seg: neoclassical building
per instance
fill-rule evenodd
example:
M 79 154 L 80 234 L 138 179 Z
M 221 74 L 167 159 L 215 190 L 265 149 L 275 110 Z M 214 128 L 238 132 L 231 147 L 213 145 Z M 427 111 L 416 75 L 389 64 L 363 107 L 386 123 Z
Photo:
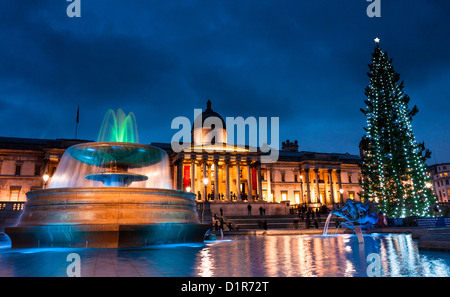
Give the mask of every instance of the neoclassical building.
M 291 205 L 304 204 L 314 208 L 319 207 L 324 204 L 331 207 L 333 204 L 342 202 L 347 198 L 358 199 L 361 188 L 358 181 L 360 174 L 359 163 L 360 157 L 356 155 L 299 151 L 298 141 L 291 142 L 288 140 L 282 144 L 278 160 L 274 163 L 261 164 L 261 157 L 264 153 L 259 150 L 252 150 L 247 147 L 227 145 L 227 137 L 226 124 L 221 115 L 213 110 L 209 100 L 207 106 L 201 115 L 203 123 L 212 116 L 218 118 L 222 123 L 222 128 L 219 132 L 219 142 L 224 145 L 218 150 L 211 148 L 209 141 L 205 142 L 206 135 L 211 132 L 211 128 L 192 128 L 192 143 L 187 151 L 174 152 L 170 143 L 152 143 L 168 152 L 171 161 L 174 189 L 189 191 L 197 194 L 197 200 L 223 203 L 242 202 L 287 202 Z
M 192 143 L 188 146 L 192 149 L 175 152 L 170 143 L 152 143 L 151 145 L 164 149 L 169 155 L 173 184 L 173 188 L 196 193 L 198 202 L 209 201 L 213 204 L 230 205 L 244 203 L 281 204 L 290 205 L 303 204 L 315 208 L 324 205 L 330 206 L 348 199 L 359 199 L 360 187 L 358 181 L 360 174 L 359 163 L 360 157 L 356 155 L 331 153 L 323 153 L 300 151 L 298 141 L 291 142 L 288 140 L 282 143 L 277 162 L 271 163 L 262 163 L 261 158 L 265 153 L 258 149 L 227 144 L 227 125 L 220 114 L 214 111 L 210 100 L 201 115 L 202 124 L 192 127 Z M 72 145 L 87 141 L 59 139 L 55 140 L 12 138 L 0 137 L 0 201 L 26 201 L 26 192 L 44 187 L 46 182 L 43 177 L 48 175 L 50 179 L 64 151 Z M 207 134 L 217 127 L 205 128 L 203 124 L 213 117 L 221 121 L 222 126 L 216 132 L 214 139 L 208 139 Z M 211 143 L 221 144 L 221 149 L 217 150 Z
M 26 201 L 26 193 L 30 191 L 43 188 L 49 180 L 45 181 L 44 176 L 51 178 L 57 167 L 64 151 L 70 146 L 87 141 L 78 140 L 56 139 L 57 140 L 37 139 L 14 138 L 8 137 L 0 137 L 0 201 Z

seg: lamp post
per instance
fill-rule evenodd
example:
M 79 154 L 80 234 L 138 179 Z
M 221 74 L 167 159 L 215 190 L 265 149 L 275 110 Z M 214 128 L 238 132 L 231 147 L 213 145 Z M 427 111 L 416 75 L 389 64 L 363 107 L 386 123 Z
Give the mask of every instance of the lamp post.
M 44 174 L 42 178 L 43 178 L 44 183 L 43 187 L 45 190 L 48 181 L 49 179 L 49 175 L 48 174 Z
M 208 178 L 204 178 L 203 180 L 204 188 L 205 201 L 208 201 L 207 196 L 207 184 L 209 183 L 209 179 Z
M 341 188 L 339 191 L 340 193 L 340 200 L 342 204 L 343 202 L 343 197 L 344 189 Z

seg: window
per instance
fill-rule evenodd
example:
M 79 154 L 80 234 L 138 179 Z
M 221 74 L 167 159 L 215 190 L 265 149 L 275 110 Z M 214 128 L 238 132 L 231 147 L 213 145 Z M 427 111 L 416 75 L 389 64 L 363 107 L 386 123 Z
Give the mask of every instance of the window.
M 281 193 L 282 201 L 286 201 L 287 199 L 287 192 L 286 191 L 282 191 Z
M 20 189 L 22 188 L 18 187 L 10 187 L 10 201 L 18 201 L 19 199 Z
M 300 193 L 296 191 L 294 192 L 295 204 L 300 204 Z
M 348 174 L 348 177 L 349 183 L 352 183 L 352 178 L 351 174 Z
M 285 173 L 281 173 L 281 181 L 284 182 L 285 182 Z
M 21 165 L 16 165 L 15 170 L 15 175 L 18 176 L 21 174 Z
M 446 183 L 446 185 L 449 185 L 449 180 L 447 178 Z
M 294 176 L 294 180 L 297 184 L 298 180 L 298 176 L 296 173 Z
M 34 175 L 36 176 L 40 176 L 41 174 L 41 170 L 42 166 L 40 165 L 35 165 L 35 170 Z
M 349 198 L 352 200 L 354 200 L 355 196 L 354 192 L 350 191 L 349 194 Z

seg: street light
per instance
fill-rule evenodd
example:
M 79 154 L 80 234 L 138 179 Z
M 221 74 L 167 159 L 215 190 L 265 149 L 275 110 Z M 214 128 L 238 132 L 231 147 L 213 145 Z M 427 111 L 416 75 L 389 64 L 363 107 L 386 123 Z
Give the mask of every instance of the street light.
M 188 186 L 187 188 L 186 186 L 186 191 L 189 192 L 191 192 L 191 188 Z
M 340 204 L 344 203 L 343 202 L 343 197 L 344 189 L 341 188 L 339 191 L 340 193 Z
M 44 184 L 44 188 L 46 188 L 46 185 L 49 179 L 49 175 L 48 174 L 44 174 L 42 178 L 43 178 Z
M 205 178 L 202 180 L 204 185 L 203 191 L 204 197 L 204 201 L 206 202 L 208 201 L 207 194 L 207 185 L 209 181 L 208 178 Z

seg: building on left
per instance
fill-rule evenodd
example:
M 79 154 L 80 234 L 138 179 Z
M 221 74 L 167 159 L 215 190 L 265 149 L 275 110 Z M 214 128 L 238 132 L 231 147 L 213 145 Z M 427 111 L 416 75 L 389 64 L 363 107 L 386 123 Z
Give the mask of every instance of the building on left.
M 83 140 L 55 139 L 57 140 L 20 138 L 0 137 L 0 202 L 12 201 L 26 201 L 26 193 L 33 190 L 42 189 L 50 180 L 65 150 L 70 146 L 89 141 Z

